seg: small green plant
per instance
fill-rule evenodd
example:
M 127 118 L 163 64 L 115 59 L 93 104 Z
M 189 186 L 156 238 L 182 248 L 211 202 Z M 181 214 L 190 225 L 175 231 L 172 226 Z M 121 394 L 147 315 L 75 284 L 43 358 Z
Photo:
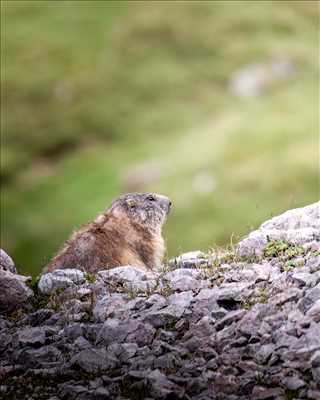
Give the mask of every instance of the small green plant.
M 36 278 L 32 279 L 32 281 L 28 284 L 31 289 L 32 289 L 34 293 L 38 293 L 38 284 L 40 280 L 41 275 L 37 275 Z
M 261 288 L 258 294 L 252 297 L 243 299 L 241 302 L 242 307 L 247 310 L 251 309 L 254 305 L 259 303 L 262 304 L 266 304 L 268 301 L 269 297 L 268 290 L 265 288 Z
M 285 392 L 285 400 L 292 400 L 298 397 L 298 390 L 286 389 Z
M 270 240 L 264 250 L 264 254 L 265 258 L 269 259 L 278 258 L 281 263 L 282 263 L 284 271 L 289 271 L 296 267 L 304 265 L 303 263 L 299 264 L 295 259 L 297 257 L 302 256 L 306 254 L 306 249 L 299 245 L 294 244 L 284 240 Z
M 295 265 L 294 261 L 290 260 L 286 262 L 283 267 L 283 270 L 287 272 L 295 268 L 296 267 L 296 263 Z
M 264 288 L 260 289 L 260 290 L 258 303 L 262 303 L 264 304 L 268 302 L 269 296 L 268 290 L 265 288 Z
M 60 295 L 63 293 L 64 289 L 62 288 L 58 288 L 51 294 L 48 300 L 48 304 L 53 310 L 57 312 L 61 310 L 63 304 L 63 300 Z
M 253 306 L 253 305 L 257 303 L 256 298 L 248 298 L 246 299 L 241 301 L 241 307 L 245 309 L 246 310 L 250 310 Z
M 50 296 L 43 294 L 42 294 L 39 292 L 34 294 L 36 295 L 30 298 L 32 299 L 30 301 L 33 306 L 37 309 L 46 308 L 48 305 L 50 298 Z
M 274 241 L 272 240 L 268 242 L 268 243 L 264 250 L 264 256 L 268 258 L 277 257 L 278 257 L 283 254 L 288 249 L 289 245 L 290 244 L 282 240 Z
M 25 314 L 22 308 L 20 308 L 18 309 L 13 311 L 9 314 L 7 316 L 8 320 L 14 323 L 19 321 Z
M 177 321 L 174 319 L 165 323 L 164 328 L 167 331 L 175 331 L 176 328 L 175 327 Z
M 90 283 L 95 283 L 97 278 L 96 277 L 95 275 L 88 272 L 87 272 L 85 276 L 85 279 Z
M 128 297 L 130 300 L 134 299 L 139 296 L 139 292 L 135 287 L 134 289 L 131 285 L 126 292 L 128 296 Z
M 39 274 L 29 285 L 32 290 L 35 296 L 31 296 L 29 301 L 32 306 L 36 309 L 44 308 L 48 306 L 48 303 L 50 299 L 50 296 L 44 294 L 39 291 L 38 284 L 41 276 Z
M 276 257 L 288 260 L 294 257 L 305 254 L 305 250 L 302 246 L 296 245 L 287 241 L 283 240 L 270 240 L 264 250 L 264 256 L 267 258 L 272 258 Z
M 176 292 L 174 291 L 176 290 L 172 289 L 169 285 L 165 285 L 163 286 L 159 289 L 157 290 L 157 294 L 158 293 L 165 297 L 168 297 Z

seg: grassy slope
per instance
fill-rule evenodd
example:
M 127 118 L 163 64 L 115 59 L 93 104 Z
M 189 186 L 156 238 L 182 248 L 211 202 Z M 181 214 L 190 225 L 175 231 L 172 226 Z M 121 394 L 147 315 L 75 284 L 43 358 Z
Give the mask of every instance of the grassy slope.
M 2 124 L 2 172 L 8 183 L 2 192 L 1 217 L 2 244 L 27 272 L 36 272 L 73 228 L 93 216 L 121 192 L 129 190 L 122 180 L 122 175 L 142 162 L 159 159 L 162 177 L 144 185 L 144 189 L 166 193 L 174 200 L 175 208 L 166 228 L 170 254 L 228 242 L 232 233 L 242 234 L 268 217 L 285 209 L 317 201 L 318 103 L 317 72 L 317 8 L 315 2 L 200 2 L 174 3 L 165 2 L 125 3 L 80 2 L 76 7 L 74 2 L 24 2 L 6 1 L 3 6 L 4 80 L 4 116 Z M 278 85 L 259 98 L 244 100 L 235 98 L 228 92 L 228 79 L 233 71 L 251 62 L 263 61 L 281 54 L 294 60 L 297 66 L 297 75 Z M 213 193 L 198 195 L 193 188 L 194 179 L 199 173 L 212 176 L 216 188 Z

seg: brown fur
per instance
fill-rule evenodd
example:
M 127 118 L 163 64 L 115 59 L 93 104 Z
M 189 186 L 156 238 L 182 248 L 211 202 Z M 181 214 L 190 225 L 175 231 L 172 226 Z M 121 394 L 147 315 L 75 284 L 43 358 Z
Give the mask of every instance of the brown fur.
M 111 207 L 104 213 L 72 235 L 61 250 L 46 267 L 46 272 L 50 272 L 56 269 L 71 268 L 77 268 L 91 273 L 95 273 L 100 270 L 123 265 L 130 265 L 145 269 L 152 269 L 162 263 L 165 250 L 164 242 L 161 233 L 161 227 L 170 208 L 171 202 L 163 196 L 153 195 L 158 200 L 151 202 L 146 200 L 147 194 L 130 194 L 121 197 L 115 201 Z M 128 200 L 134 198 L 135 204 L 134 208 L 127 206 Z M 150 218 L 146 220 L 140 218 L 142 212 L 145 219 L 145 212 L 149 212 Z

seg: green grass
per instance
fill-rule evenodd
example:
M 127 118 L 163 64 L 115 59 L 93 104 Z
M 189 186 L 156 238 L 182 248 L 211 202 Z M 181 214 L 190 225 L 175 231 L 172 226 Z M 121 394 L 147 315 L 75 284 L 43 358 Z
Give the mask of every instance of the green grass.
M 263 2 L 242 1 L 188 2 L 13 1 L 2 1 L 2 64 L 1 173 L 3 180 L 1 195 L 1 245 L 11 254 L 22 271 L 36 274 L 71 231 L 103 210 L 115 196 L 130 190 L 149 190 L 164 193 L 172 198 L 174 207 L 165 230 L 169 253 L 172 257 L 179 252 L 229 243 L 232 234 L 238 237 L 279 212 L 316 201 L 319 197 L 318 162 L 318 43 L 317 30 L 319 14 L 316 2 L 299 1 Z M 276 56 L 285 56 L 296 64 L 295 75 L 273 87 L 260 97 L 249 99 L 235 98 L 227 88 L 232 72 L 250 63 L 267 61 Z M 156 165 L 156 174 L 139 185 L 128 184 L 124 177 L 141 165 L 147 175 L 150 163 Z M 198 193 L 194 186 L 202 175 L 211 182 L 214 190 L 209 193 Z
M 264 257 L 271 259 L 275 257 L 279 259 L 279 260 L 282 265 L 282 269 L 285 271 L 289 271 L 295 268 L 300 266 L 304 266 L 304 260 L 299 259 L 307 253 L 307 250 L 303 248 L 303 246 L 290 243 L 284 240 L 270 240 L 264 250 Z

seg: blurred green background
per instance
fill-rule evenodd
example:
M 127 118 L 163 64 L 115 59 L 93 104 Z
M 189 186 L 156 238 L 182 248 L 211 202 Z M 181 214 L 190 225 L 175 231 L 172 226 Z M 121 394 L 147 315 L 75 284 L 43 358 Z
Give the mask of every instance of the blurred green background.
M 181 252 L 230 243 L 279 212 L 316 201 L 319 196 L 318 173 L 319 129 L 318 56 L 319 3 L 315 1 L 116 1 L 26 1 L 2 0 L 1 5 L 1 180 L 1 245 L 14 259 L 21 272 L 37 274 L 73 229 L 90 220 L 122 192 L 151 191 L 163 193 L 172 198 L 174 207 L 165 229 L 169 257 Z

